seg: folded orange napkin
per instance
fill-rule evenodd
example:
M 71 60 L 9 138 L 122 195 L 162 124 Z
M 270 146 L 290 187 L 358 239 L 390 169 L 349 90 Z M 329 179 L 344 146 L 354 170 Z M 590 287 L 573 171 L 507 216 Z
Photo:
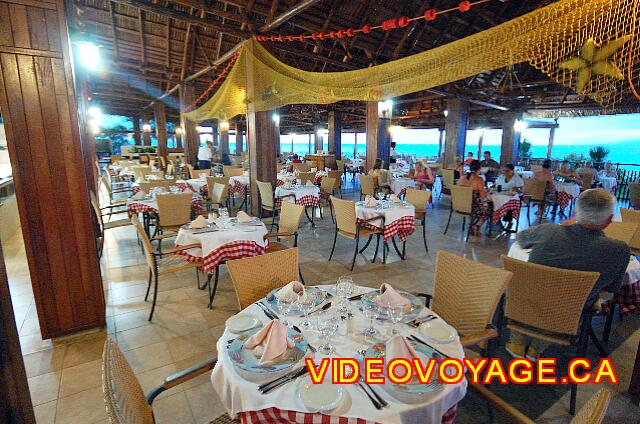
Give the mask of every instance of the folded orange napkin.
M 238 221 L 238 222 L 245 223 L 251 222 L 252 220 L 251 216 L 249 216 L 246 212 L 242 211 L 238 211 L 236 217 Z
M 296 300 L 299 294 L 304 294 L 305 290 L 304 286 L 301 282 L 297 281 L 292 281 L 286 285 L 279 290 L 275 296 L 279 299 L 289 300 L 292 301 Z
M 367 195 L 367 196 L 365 199 L 365 206 L 372 207 L 377 205 L 377 201 L 373 196 Z
M 390 339 L 386 344 L 386 351 L 385 355 L 388 361 L 392 358 L 401 358 L 408 359 L 417 358 L 418 356 L 412 345 L 408 341 L 404 336 L 398 335 Z
M 395 194 L 391 194 L 388 199 L 394 203 L 401 203 L 401 201 L 397 195 Z
M 397 306 L 408 306 L 411 302 L 406 298 L 396 291 L 391 285 L 385 283 L 380 286 L 380 295 L 376 299 L 376 303 L 382 306 L 388 306 L 386 305 Z
M 144 199 L 147 195 L 144 191 L 141 190 L 132 196 L 133 201 L 134 200 L 140 200 Z
M 207 222 L 204 216 L 200 215 L 195 219 L 195 220 L 190 223 L 189 228 L 192 229 L 201 229 L 207 227 Z
M 249 338 L 244 344 L 245 348 L 254 350 L 254 355 L 260 358 L 259 363 L 264 364 L 270 363 L 285 353 L 287 349 L 293 347 L 294 343 L 287 338 L 288 328 L 277 319 L 270 322 L 257 333 Z

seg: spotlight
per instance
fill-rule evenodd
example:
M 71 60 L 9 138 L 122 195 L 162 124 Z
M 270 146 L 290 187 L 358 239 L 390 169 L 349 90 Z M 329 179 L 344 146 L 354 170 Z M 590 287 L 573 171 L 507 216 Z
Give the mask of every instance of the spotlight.
M 142 126 L 142 130 L 146 132 L 151 132 L 151 125 L 149 124 L 143 124 Z
M 176 127 L 175 130 L 175 134 L 180 135 L 184 133 L 184 131 L 182 127 Z
M 276 125 L 279 125 L 280 123 L 280 116 L 277 114 L 273 114 L 273 120 Z
M 448 110 L 445 109 L 443 113 L 446 118 L 448 115 Z
M 221 121 L 219 125 L 220 129 L 225 131 L 229 130 L 229 122 L 227 121 Z
M 528 127 L 528 125 L 526 121 L 518 120 L 516 120 L 514 124 L 514 128 L 517 132 L 521 132 Z
M 78 50 L 78 58 L 81 64 L 86 68 L 92 70 L 98 69 L 101 63 L 100 50 L 100 46 L 92 42 L 86 41 L 81 41 L 76 43 Z

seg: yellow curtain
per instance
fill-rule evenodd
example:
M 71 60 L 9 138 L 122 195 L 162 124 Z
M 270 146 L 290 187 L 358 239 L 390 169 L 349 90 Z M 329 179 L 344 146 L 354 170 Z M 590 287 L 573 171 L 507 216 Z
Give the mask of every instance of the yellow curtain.
M 343 100 L 382 100 L 435 87 L 488 71 L 523 62 L 527 62 L 559 83 L 575 88 L 605 106 L 613 105 L 621 99 L 622 88 L 628 88 L 628 83 L 622 75 L 631 59 L 634 71 L 640 48 L 635 40 L 639 28 L 635 26 L 638 0 L 561 0 L 548 6 L 482 32 L 424 52 L 380 65 L 355 71 L 321 73 L 303 71 L 280 62 L 255 40 L 248 40 L 242 48 L 237 61 L 226 80 L 212 98 L 197 109 L 187 114 L 188 119 L 199 121 L 212 118 L 227 119 L 246 112 L 247 105 L 251 102 L 257 111 L 271 110 L 289 104 L 328 104 Z

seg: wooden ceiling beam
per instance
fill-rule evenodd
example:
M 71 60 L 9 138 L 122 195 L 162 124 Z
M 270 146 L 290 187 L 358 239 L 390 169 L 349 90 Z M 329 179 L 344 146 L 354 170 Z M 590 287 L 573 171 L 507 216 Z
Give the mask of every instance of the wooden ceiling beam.
M 260 28 L 259 31 L 262 33 L 270 31 L 276 28 L 295 16 L 298 15 L 319 2 L 321 0 L 304 0 L 299 2 L 275 18 L 270 14 L 271 19 L 267 19 L 267 24 Z M 272 2 L 272 11 L 275 4 L 275 10 L 277 10 L 277 6 L 278 0 Z

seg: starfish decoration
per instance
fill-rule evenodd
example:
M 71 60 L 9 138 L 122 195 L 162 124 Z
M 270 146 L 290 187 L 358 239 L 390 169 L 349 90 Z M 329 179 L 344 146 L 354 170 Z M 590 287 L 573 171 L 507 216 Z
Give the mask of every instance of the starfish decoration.
M 273 95 L 277 95 L 278 93 L 278 91 L 276 87 L 276 82 L 274 81 L 271 85 L 270 84 L 264 92 L 263 91 L 262 97 L 263 99 L 267 99 L 269 97 Z
M 577 90 L 580 94 L 584 94 L 587 85 L 591 78 L 598 75 L 605 76 L 619 80 L 623 80 L 624 76 L 621 70 L 610 58 L 630 39 L 630 36 L 626 35 L 609 42 L 603 45 L 598 44 L 594 39 L 588 39 L 582 47 L 579 55 L 563 62 L 558 65 L 559 68 L 566 69 L 577 72 L 577 79 L 576 86 Z

